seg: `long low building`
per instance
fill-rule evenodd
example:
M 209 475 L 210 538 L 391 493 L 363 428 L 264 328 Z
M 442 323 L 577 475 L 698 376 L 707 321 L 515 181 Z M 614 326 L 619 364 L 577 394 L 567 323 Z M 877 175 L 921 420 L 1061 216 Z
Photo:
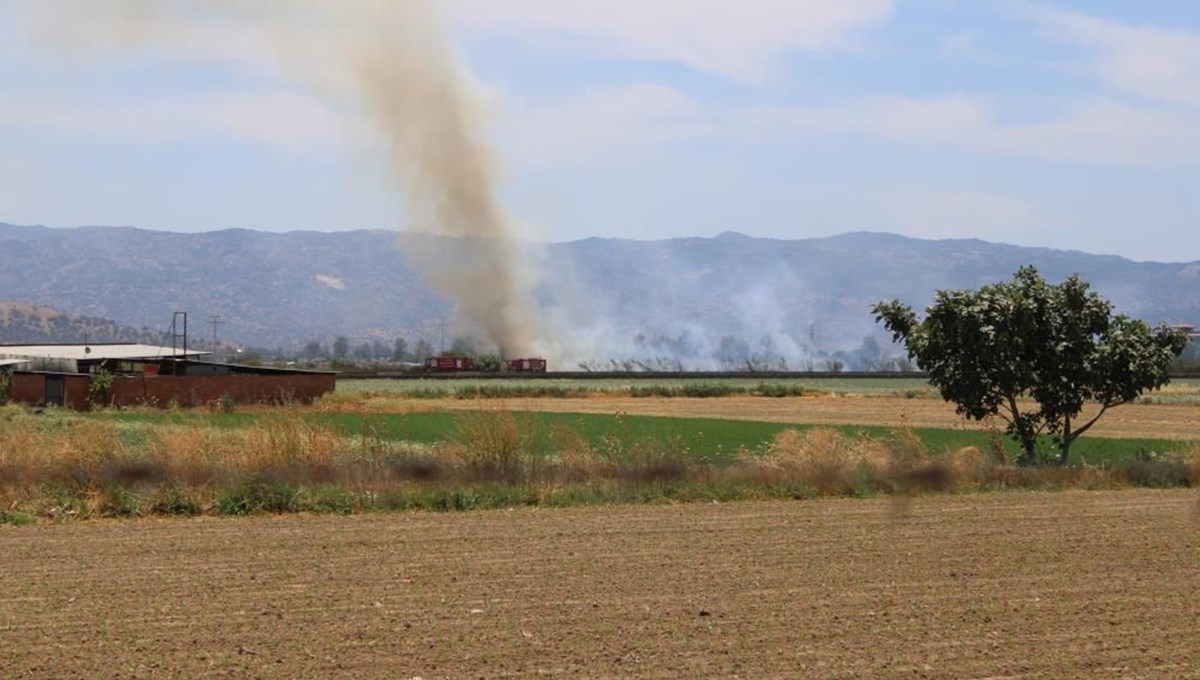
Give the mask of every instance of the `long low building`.
M 335 388 L 335 373 L 251 366 L 207 361 L 210 353 L 149 345 L 121 343 L 89 344 L 0 345 L 0 370 L 9 374 L 8 399 L 34 405 L 59 405 L 82 410 L 92 406 L 175 405 L 189 407 L 231 400 L 235 403 L 259 403 L 310 402 Z

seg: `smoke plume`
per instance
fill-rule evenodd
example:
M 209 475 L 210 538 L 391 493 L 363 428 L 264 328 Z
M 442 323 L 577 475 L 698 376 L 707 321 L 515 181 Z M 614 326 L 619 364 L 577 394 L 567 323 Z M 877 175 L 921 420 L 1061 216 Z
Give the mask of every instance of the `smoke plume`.
M 386 145 L 391 167 L 406 207 L 408 229 L 444 236 L 449 239 L 411 239 L 416 246 L 411 258 L 439 293 L 457 300 L 459 312 L 501 350 L 511 354 L 531 353 L 544 347 L 532 300 L 533 273 L 517 244 L 514 225 L 497 196 L 498 163 L 486 137 L 486 118 L 478 89 L 442 31 L 430 0 L 289 0 L 283 3 L 248 0 L 176 0 L 170 3 L 141 0 L 109 0 L 102 3 L 80 0 L 25 4 L 30 21 L 62 49 L 134 49 L 144 47 L 167 49 L 188 57 L 261 67 L 332 102 L 334 107 L 365 115 Z M 362 116 L 345 116 L 349 120 L 364 121 Z M 353 130 L 347 137 L 363 138 Z
M 402 184 L 413 228 L 456 238 L 448 248 L 418 246 L 416 261 L 439 291 L 454 298 L 468 318 L 505 352 L 529 352 L 535 327 L 526 265 L 517 250 L 511 221 L 497 197 L 497 162 L 485 136 L 484 118 L 478 99 L 438 28 L 430 7 L 425 0 L 368 3 L 378 13 L 363 27 L 373 32 L 373 38 L 346 47 L 352 56 L 351 64 L 364 99 L 390 144 L 393 167 Z

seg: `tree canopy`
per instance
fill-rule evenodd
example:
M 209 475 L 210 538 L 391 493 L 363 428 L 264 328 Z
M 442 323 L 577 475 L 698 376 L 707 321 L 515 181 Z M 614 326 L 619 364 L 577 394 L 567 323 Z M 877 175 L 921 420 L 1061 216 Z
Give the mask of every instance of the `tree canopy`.
M 1187 344 L 1187 336 L 1162 324 L 1152 330 L 1145 322 L 1113 313 L 1113 304 L 1091 291 L 1088 283 L 1074 275 L 1059 284 L 1048 284 L 1034 267 L 1023 267 L 1008 281 L 971 290 L 941 290 L 921 321 L 910 307 L 897 300 L 876 303 L 872 311 L 924 371 L 945 399 L 956 404 L 959 413 L 976 420 L 997 416 L 1007 424 L 1006 431 L 1022 445 L 1021 463 L 1037 462 L 1039 436 L 1050 433 L 1058 447 L 1058 462 L 1067 463 L 1071 444 L 1094 425 L 1105 412 L 1169 382 L 1168 369 Z M 1094 404 L 1087 416 L 1080 418 L 1086 404 Z

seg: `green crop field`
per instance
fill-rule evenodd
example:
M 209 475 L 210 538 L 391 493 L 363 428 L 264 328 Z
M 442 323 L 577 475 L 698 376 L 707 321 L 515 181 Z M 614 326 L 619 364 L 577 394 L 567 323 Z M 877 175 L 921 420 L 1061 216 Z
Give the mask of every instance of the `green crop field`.
M 734 420 L 642 416 L 529 412 L 513 412 L 513 418 L 523 444 L 535 456 L 557 452 L 567 437 L 577 437 L 593 448 L 670 449 L 701 461 L 720 463 L 730 461 L 738 451 L 760 452 L 784 429 L 807 430 L 813 426 Z M 346 436 L 430 445 L 451 441 L 460 436 L 465 422 L 472 418 L 495 416 L 495 411 L 459 411 L 400 414 L 310 413 L 303 417 L 311 423 L 328 426 Z M 1072 463 L 1102 464 L 1187 449 L 1186 443 L 1157 439 L 1114 439 L 1083 437 L 1072 451 Z M 103 412 L 88 417 L 119 423 L 168 424 L 197 427 L 252 428 L 264 417 L 253 413 L 218 413 L 137 411 L 133 412 Z M 980 431 L 916 427 L 913 431 L 928 450 L 939 453 L 973 446 L 991 452 L 1001 445 L 1011 459 L 1017 452 L 1016 444 L 1002 435 Z M 887 438 L 895 435 L 894 428 L 844 425 L 831 428 L 849 437 Z

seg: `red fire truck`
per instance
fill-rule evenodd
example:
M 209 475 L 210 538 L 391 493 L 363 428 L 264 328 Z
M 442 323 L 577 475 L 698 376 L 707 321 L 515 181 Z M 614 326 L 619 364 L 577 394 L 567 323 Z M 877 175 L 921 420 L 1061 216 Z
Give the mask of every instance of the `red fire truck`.
M 425 371 L 440 372 L 459 372 L 472 371 L 476 370 L 476 365 L 474 359 L 467 357 L 429 357 L 425 359 L 424 365 Z
M 521 359 L 512 359 L 507 362 L 507 371 L 521 373 L 545 373 L 547 370 L 547 363 L 545 359 L 537 358 L 525 358 Z

